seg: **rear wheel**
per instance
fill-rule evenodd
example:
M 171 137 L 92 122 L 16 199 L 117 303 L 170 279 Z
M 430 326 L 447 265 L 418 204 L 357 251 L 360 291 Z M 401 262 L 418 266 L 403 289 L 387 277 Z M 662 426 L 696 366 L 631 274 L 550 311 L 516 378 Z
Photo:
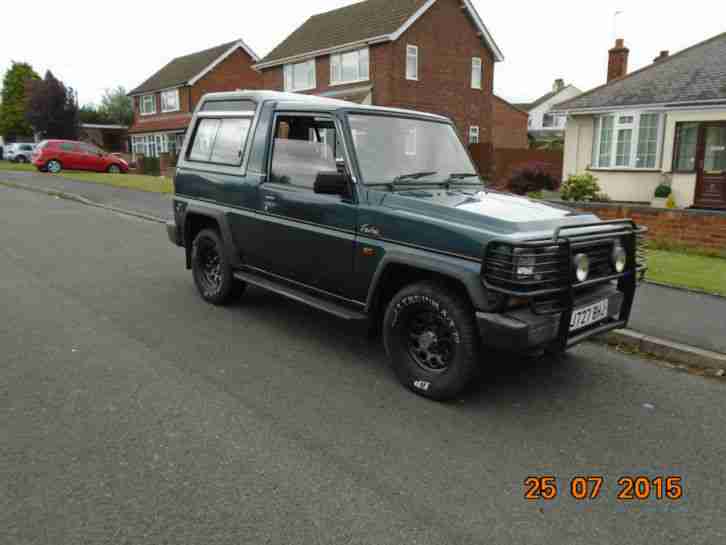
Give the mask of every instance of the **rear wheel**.
M 55 174 L 60 172 L 62 170 L 62 166 L 60 162 L 56 160 L 50 160 L 46 165 L 46 170 L 51 173 Z
M 204 229 L 195 238 L 192 247 L 192 273 L 197 288 L 202 298 L 209 303 L 220 306 L 228 304 L 234 300 L 242 294 L 246 285 L 234 278 L 232 268 L 226 256 L 221 238 L 218 232 L 212 229 Z
M 108 167 L 107 172 L 113 174 L 117 174 L 121 173 L 121 170 L 119 166 L 115 164 L 113 164 Z
M 441 401 L 452 399 L 462 393 L 477 375 L 479 370 L 480 342 L 472 308 L 466 298 L 445 286 L 432 282 L 423 282 L 403 288 L 391 301 L 385 314 L 383 330 L 385 347 L 397 377 L 404 385 L 419 395 Z

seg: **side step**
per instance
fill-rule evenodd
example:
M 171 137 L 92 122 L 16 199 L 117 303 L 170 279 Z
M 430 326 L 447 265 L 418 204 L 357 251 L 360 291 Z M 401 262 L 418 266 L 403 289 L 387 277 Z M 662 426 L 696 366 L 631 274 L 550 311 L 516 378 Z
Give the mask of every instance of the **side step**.
M 254 285 L 323 311 L 346 320 L 357 321 L 367 320 L 368 316 L 365 313 L 353 310 L 345 306 L 311 294 L 306 291 L 248 272 L 236 271 L 234 277 L 249 284 Z

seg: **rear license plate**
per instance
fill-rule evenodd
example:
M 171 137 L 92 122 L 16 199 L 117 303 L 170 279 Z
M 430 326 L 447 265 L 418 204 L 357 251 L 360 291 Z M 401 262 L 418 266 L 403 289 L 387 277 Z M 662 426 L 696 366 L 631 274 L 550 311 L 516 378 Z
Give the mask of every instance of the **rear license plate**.
M 600 321 L 604 319 L 608 316 L 608 301 L 607 299 L 591 305 L 575 310 L 572 315 L 570 326 L 570 331 L 576 331 L 584 328 L 592 324 Z

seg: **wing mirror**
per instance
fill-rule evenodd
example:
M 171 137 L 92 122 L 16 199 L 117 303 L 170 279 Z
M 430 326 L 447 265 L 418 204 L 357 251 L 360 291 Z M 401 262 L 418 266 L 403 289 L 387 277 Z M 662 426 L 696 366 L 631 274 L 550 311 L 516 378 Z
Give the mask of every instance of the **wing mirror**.
M 348 175 L 333 171 L 321 172 L 317 175 L 314 185 L 314 191 L 317 194 L 332 195 L 338 195 L 344 197 L 350 197 L 350 185 Z

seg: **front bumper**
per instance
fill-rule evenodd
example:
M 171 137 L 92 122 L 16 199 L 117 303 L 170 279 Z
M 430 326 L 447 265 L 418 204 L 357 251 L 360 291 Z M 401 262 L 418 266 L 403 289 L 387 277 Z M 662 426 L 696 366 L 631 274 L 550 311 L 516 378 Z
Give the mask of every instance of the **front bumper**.
M 569 333 L 569 324 L 565 324 L 562 319 L 562 313 L 550 314 L 535 314 L 529 306 L 498 314 L 482 312 L 477 312 L 476 317 L 482 341 L 485 345 L 509 351 L 524 352 L 546 347 L 562 348 L 565 339 L 564 347 L 569 348 L 589 338 L 614 329 L 625 327 L 627 320 L 620 319 L 621 312 L 626 296 L 613 285 L 606 285 L 575 299 L 573 310 L 579 309 L 607 298 L 609 317 L 584 329 Z

